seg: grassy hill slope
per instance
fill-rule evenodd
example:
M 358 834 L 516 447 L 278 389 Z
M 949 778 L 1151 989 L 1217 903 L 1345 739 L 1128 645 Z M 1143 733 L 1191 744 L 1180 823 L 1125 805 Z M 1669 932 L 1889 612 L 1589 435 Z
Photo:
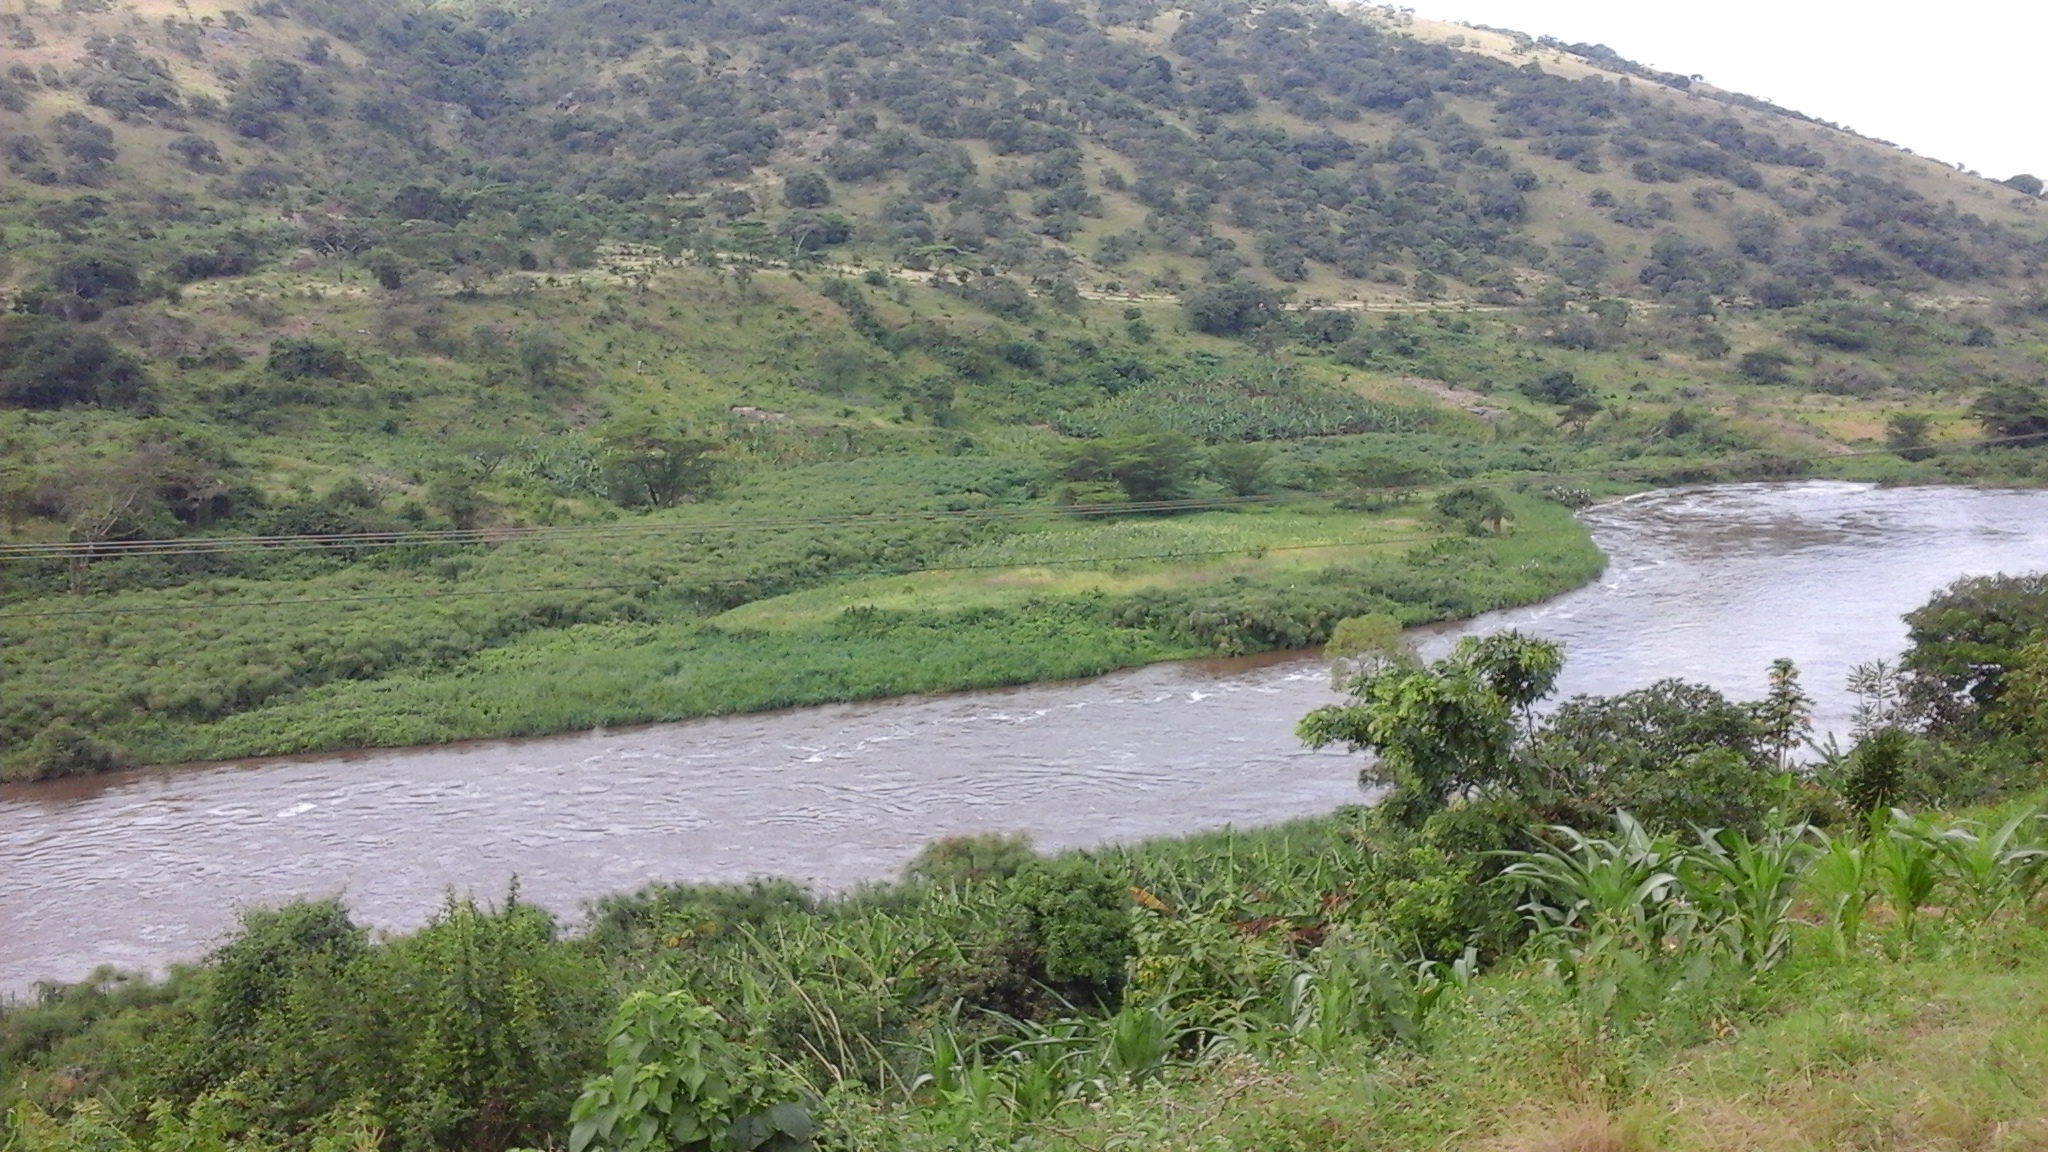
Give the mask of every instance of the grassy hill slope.
M 761 655 L 775 630 L 833 628 L 847 610 L 910 611 L 901 651 L 936 652 L 973 612 L 1080 614 L 1112 630 L 1061 673 L 1184 652 L 1316 642 L 1341 606 L 1392 601 L 1417 619 L 1552 591 L 1590 569 L 1565 542 L 1548 577 L 1509 590 L 1472 558 L 1530 546 L 1565 505 L 1635 484 L 1818 471 L 1898 480 L 2036 479 L 2048 330 L 2041 201 L 1751 100 L 1559 46 L 1365 8 L 925 3 L 408 8 L 316 0 L 235 10 L 192 3 L 10 2 L 0 14 L 11 47 L 0 82 L 0 293 L 0 656 L 12 684 L 0 720 L 7 772 L 38 775 L 144 760 L 520 730 L 910 687 L 902 677 L 810 678 L 683 706 L 639 680 L 619 705 L 477 721 L 312 723 L 330 693 L 358 692 L 411 716 L 495 651 L 546 681 L 544 652 L 581 650 L 573 629 L 654 628 L 671 663 L 715 640 Z M 1427 501 L 1456 483 L 1509 492 L 1522 536 L 1467 545 Z M 1110 531 L 1060 508 L 1162 497 L 1208 510 Z M 1024 659 L 995 680 L 1055 672 Z

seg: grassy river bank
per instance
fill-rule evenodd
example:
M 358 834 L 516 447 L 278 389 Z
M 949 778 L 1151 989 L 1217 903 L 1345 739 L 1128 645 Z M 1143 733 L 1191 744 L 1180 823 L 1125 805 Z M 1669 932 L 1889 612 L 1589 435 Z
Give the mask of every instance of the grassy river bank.
M 85 771 L 120 763 L 163 763 L 542 734 L 812 704 L 1080 677 L 1165 660 L 1316 645 L 1345 617 L 1382 612 L 1414 625 L 1551 598 L 1596 577 L 1605 562 L 1582 525 L 1556 501 L 1508 493 L 1511 519 L 1497 536 L 1436 523 L 1424 502 L 1365 513 L 1315 501 L 1147 519 L 1063 519 L 1039 531 L 900 543 L 925 554 L 899 574 L 842 580 L 709 613 L 689 584 L 694 557 L 676 543 L 636 540 L 577 551 L 566 545 L 516 545 L 435 562 L 453 568 L 438 590 L 462 597 L 421 596 L 417 571 L 344 569 L 298 582 L 282 604 L 274 582 L 217 580 L 118 596 L 91 615 L 10 619 L 25 634 L 12 651 L 23 689 L 100 720 L 91 733 L 67 727 L 27 760 Z M 897 528 L 906 536 L 958 532 L 943 524 Z M 571 590 L 530 588 L 538 573 Z

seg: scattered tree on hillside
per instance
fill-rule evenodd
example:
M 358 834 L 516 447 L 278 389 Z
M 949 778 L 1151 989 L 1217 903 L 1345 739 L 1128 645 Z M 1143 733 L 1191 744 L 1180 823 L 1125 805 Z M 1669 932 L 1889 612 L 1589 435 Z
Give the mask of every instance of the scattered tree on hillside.
M 2017 381 L 2009 381 L 1988 387 L 1971 405 L 1971 414 L 1979 423 L 1987 437 L 2012 446 L 2048 443 L 2048 383 L 2029 384 Z
M 104 336 L 42 315 L 0 316 L 0 406 L 35 409 L 51 409 L 75 405 L 101 405 L 111 407 L 138 407 L 148 403 L 150 381 L 143 367 L 131 357 L 115 348 Z

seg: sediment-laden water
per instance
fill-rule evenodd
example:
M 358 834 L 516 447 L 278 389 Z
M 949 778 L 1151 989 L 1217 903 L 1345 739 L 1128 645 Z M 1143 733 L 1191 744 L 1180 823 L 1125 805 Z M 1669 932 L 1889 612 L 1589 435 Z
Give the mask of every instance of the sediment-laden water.
M 567 736 L 130 772 L 96 779 L 0 787 L 0 993 L 22 994 L 37 979 L 78 979 L 100 962 L 150 969 L 197 956 L 232 926 L 237 907 L 340 893 L 363 921 L 395 930 L 421 923 L 451 889 L 496 899 L 516 874 L 523 897 L 572 916 L 586 898 L 655 880 L 712 881 L 781 874 L 832 887 L 890 875 L 931 838 L 973 831 L 1027 831 L 1049 848 L 1282 821 L 1360 799 L 1351 756 L 1304 751 L 1291 733 L 1304 711 L 1335 699 L 1319 658 L 1294 655 L 1164 665 L 1078 682 L 750 715 Z M 1563 693 L 1622 691 L 1673 675 L 1756 697 L 1772 657 L 1793 657 L 1818 701 L 1821 729 L 1846 727 L 1845 673 L 1854 663 L 1897 654 L 1905 641 L 1901 614 L 1958 576 L 2048 569 L 2048 493 L 1814 483 L 1676 489 L 1604 506 L 1584 515 L 1612 562 L 1601 581 L 1550 602 L 1430 631 L 1432 651 L 1468 631 L 1516 627 L 1567 645 Z

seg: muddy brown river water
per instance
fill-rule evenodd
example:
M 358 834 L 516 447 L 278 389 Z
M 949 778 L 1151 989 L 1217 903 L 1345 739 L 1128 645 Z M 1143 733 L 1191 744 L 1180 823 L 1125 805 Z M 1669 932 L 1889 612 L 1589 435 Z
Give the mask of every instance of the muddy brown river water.
M 237 908 L 340 893 L 364 922 L 397 930 L 424 921 L 451 890 L 497 899 L 516 873 L 523 897 L 573 917 L 585 899 L 658 879 L 700 882 L 789 875 L 829 888 L 892 874 L 930 839 L 968 831 L 1027 831 L 1049 849 L 1275 822 L 1360 800 L 1353 757 L 1303 750 L 1291 730 L 1304 711 L 1335 699 L 1320 659 L 1299 654 L 1154 666 L 1080 682 L 796 710 L 556 737 L 145 770 L 96 779 L 0 788 L 0 994 L 21 995 L 37 980 L 80 978 L 101 962 L 152 970 L 199 955 L 232 926 Z M 1593 509 L 1584 515 L 1611 563 L 1599 582 L 1544 604 L 1429 631 L 1424 649 L 1438 651 L 1466 632 L 1516 627 L 1566 644 L 1562 693 L 1621 691 L 1670 675 L 1704 682 L 1741 697 L 1760 696 L 1769 660 L 1793 657 L 1818 701 L 1818 727 L 1844 729 L 1850 704 L 1841 686 L 1850 666 L 1901 650 L 1904 613 L 1959 576 L 2048 569 L 2048 493 L 1812 483 L 1669 490 Z

